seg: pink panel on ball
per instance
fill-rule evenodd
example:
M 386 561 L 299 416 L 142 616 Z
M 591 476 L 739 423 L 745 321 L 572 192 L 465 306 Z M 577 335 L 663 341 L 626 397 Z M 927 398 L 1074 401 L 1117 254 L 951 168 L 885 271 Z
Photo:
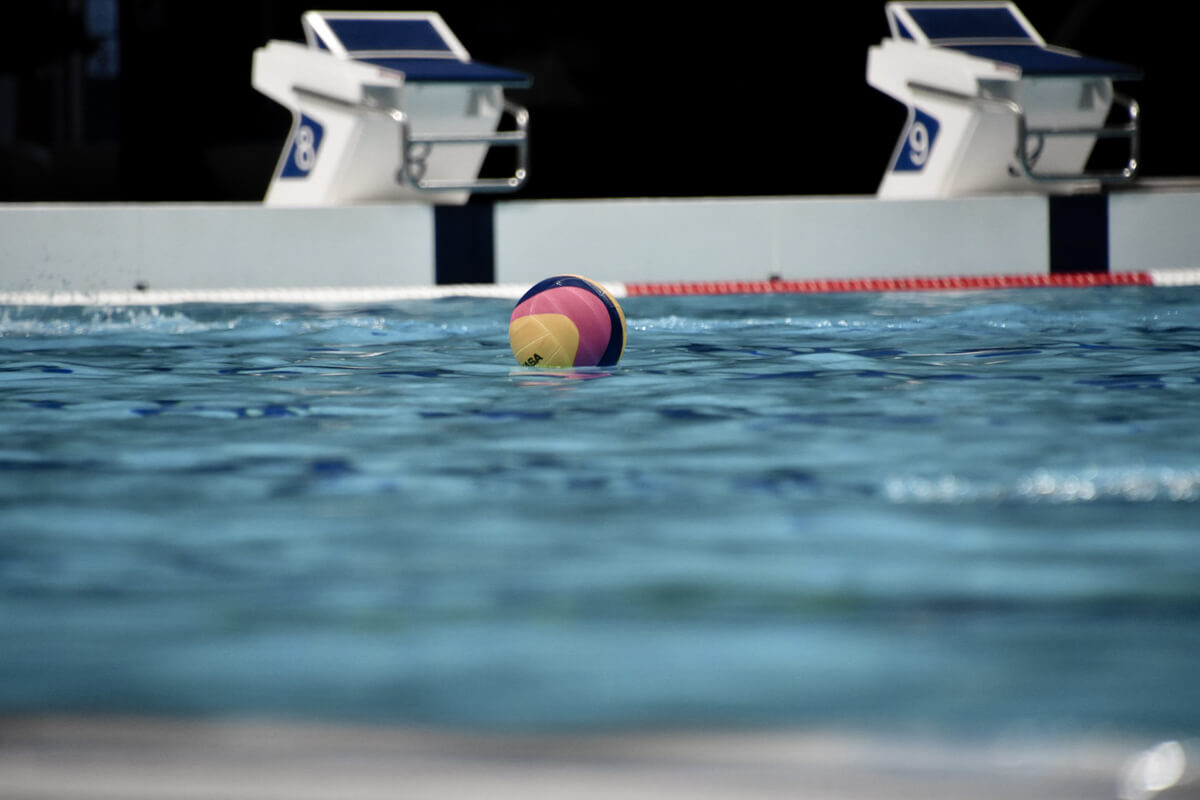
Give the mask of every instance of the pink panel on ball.
M 604 354 L 612 334 L 612 322 L 607 308 L 603 301 L 592 292 L 580 287 L 568 286 L 559 286 L 541 292 L 519 304 L 514 310 L 510 320 L 531 314 L 563 314 L 574 322 L 579 332 L 579 341 L 574 366 L 596 366 Z

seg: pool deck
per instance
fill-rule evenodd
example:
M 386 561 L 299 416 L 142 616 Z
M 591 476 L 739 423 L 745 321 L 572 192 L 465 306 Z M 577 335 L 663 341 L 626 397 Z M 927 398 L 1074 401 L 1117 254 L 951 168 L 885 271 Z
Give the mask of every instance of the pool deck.
M 1139 749 L 1129 743 L 1102 739 L 1061 742 L 1011 739 L 972 743 L 879 739 L 830 731 L 705 732 L 654 732 L 586 734 L 502 734 L 245 720 L 192 721 L 125 717 L 0 717 L 0 797 L 12 800 L 190 800 L 197 797 L 236 800 L 376 800 L 404 798 L 553 798 L 557 800 L 664 798 L 716 799 L 825 798 L 832 800 L 879 798 L 1006 800 L 1021 796 L 1089 800 L 1118 797 L 1122 768 Z

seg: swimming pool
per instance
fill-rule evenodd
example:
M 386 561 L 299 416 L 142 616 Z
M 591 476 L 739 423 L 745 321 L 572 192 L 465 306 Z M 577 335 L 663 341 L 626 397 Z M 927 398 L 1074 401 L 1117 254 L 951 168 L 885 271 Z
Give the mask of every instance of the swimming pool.
M 457 297 L 354 307 L 187 305 L 142 308 L 8 307 L 0 310 L 0 638 L 0 713 L 251 715 L 500 729 L 813 726 L 964 733 L 1036 728 L 1174 737 L 1200 734 L 1194 659 L 1200 648 L 1200 444 L 1194 418 L 1200 395 L 1200 289 L 1114 288 L 624 299 L 630 332 L 624 359 L 612 370 L 519 370 L 507 346 L 508 300 Z

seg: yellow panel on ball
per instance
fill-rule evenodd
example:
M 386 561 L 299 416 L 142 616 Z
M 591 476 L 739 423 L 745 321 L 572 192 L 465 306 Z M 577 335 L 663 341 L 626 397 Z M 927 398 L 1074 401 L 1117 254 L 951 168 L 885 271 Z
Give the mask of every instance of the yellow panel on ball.
M 531 314 L 511 320 L 509 331 L 510 342 L 518 363 L 527 366 L 569 367 L 573 365 L 579 345 L 579 333 L 576 326 L 569 317 L 561 314 Z

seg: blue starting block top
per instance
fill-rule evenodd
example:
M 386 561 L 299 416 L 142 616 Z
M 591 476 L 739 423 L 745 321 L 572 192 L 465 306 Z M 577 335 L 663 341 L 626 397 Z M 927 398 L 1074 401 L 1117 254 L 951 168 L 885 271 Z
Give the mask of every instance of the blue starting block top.
M 441 82 L 498 84 L 508 88 L 522 88 L 531 85 L 532 79 L 525 74 L 471 60 L 465 49 L 437 14 L 429 12 L 308 12 L 303 19 L 309 47 L 330 51 L 336 55 L 403 73 L 407 83 Z
M 1120 80 L 1141 79 L 1141 72 L 1138 68 L 1112 61 L 1088 57 L 1070 50 L 1049 46 L 1011 2 L 965 2 L 928 3 L 888 3 L 887 14 L 894 38 L 962 52 L 972 56 L 1010 65 L 1025 75 L 1040 77 L 1065 76 L 1081 77 L 1094 76 Z

